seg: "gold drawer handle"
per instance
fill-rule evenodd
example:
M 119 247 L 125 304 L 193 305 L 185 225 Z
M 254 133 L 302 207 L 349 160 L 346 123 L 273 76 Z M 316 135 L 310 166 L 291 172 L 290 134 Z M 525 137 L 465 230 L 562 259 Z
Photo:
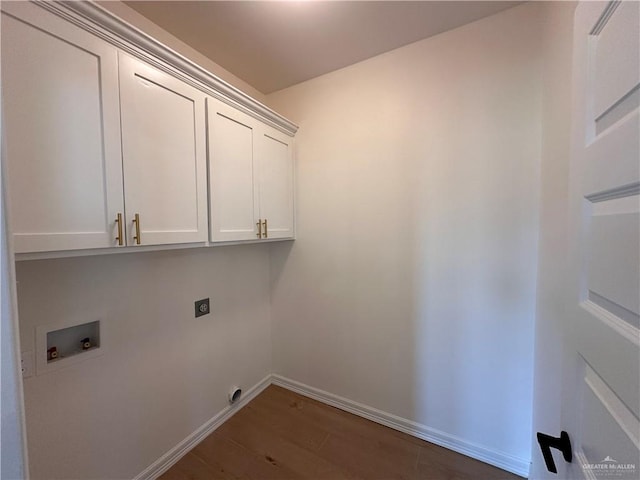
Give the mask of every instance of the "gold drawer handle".
M 263 222 L 264 230 L 263 238 L 268 238 L 268 229 L 267 220 L 266 218 Z
M 117 225 L 117 235 L 115 239 L 118 245 L 120 246 L 124 245 L 124 241 L 122 227 L 122 214 L 118 213 L 115 221 Z
M 133 222 L 135 225 L 135 230 L 136 234 L 133 238 L 138 246 L 141 244 L 140 225 L 140 220 L 138 212 L 137 214 L 136 212 Z
M 262 238 L 262 224 L 261 219 L 258 219 L 258 221 L 256 224 L 258 230 L 257 234 L 256 234 L 259 239 Z

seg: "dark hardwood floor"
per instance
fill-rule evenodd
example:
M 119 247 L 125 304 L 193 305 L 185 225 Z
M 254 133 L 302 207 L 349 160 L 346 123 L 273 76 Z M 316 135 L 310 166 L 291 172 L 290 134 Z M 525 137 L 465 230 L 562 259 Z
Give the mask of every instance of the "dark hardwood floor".
M 209 436 L 162 476 L 161 480 L 256 479 L 394 479 L 465 480 L 470 479 L 493 480 L 521 480 L 520 477 L 359 417 L 272 385 Z

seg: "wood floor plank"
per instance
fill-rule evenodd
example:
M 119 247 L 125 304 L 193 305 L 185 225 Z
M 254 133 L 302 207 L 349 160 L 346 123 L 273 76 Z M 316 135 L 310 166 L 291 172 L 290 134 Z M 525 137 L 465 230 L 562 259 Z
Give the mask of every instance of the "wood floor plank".
M 162 480 L 202 480 L 206 479 L 273 480 L 303 479 L 326 480 L 388 479 L 417 480 L 522 480 L 516 476 L 478 461 L 321 403 L 277 386 L 271 385 L 203 441 L 161 477 Z
M 192 453 L 190 451 L 172 468 L 160 477 L 161 480 L 224 480 L 235 477 L 224 476 L 224 472 L 216 471 Z
M 417 467 L 419 478 L 438 480 L 474 480 L 478 479 L 495 480 L 508 480 L 519 479 L 519 477 L 487 464 L 436 445 L 428 444 L 420 450 Z
M 357 478 L 330 461 L 318 455 L 314 452 L 289 441 L 281 436 L 264 422 L 256 421 L 247 421 L 247 416 L 238 414 L 229 420 L 219 428 L 219 434 L 249 450 L 258 457 L 262 457 L 275 465 L 282 465 L 301 478 L 351 479 Z
M 297 421 L 307 422 L 315 428 L 322 428 L 332 433 L 369 437 L 373 436 L 381 440 L 385 439 L 393 443 L 398 439 L 421 446 L 425 441 L 368 420 L 295 393 L 278 386 L 273 385 L 263 393 L 268 393 L 271 397 L 278 398 L 281 413 L 295 417 Z M 292 411 L 286 414 L 286 404 Z
M 327 429 L 321 426 L 314 425 L 300 420 L 297 415 L 293 412 L 285 410 L 279 412 L 277 406 L 277 400 L 268 397 L 258 399 L 245 407 L 241 413 L 241 418 L 246 421 L 262 425 L 269 428 L 276 434 L 303 448 L 313 451 L 318 450 L 327 437 L 329 433 Z M 280 414 L 273 414 L 276 412 Z
M 331 434 L 320 451 L 319 455 L 353 474 L 362 478 L 409 479 L 416 478 L 417 471 L 416 466 L 420 447 L 407 442 L 400 442 L 392 443 L 380 441 L 373 437 L 369 438 L 360 436 L 354 441 L 353 437 L 337 434 Z
M 215 470 L 225 474 L 228 478 L 257 480 L 262 479 L 292 479 L 301 478 L 284 465 L 275 463 L 264 457 L 260 457 L 236 443 L 231 441 L 215 431 L 192 450 L 195 455 Z

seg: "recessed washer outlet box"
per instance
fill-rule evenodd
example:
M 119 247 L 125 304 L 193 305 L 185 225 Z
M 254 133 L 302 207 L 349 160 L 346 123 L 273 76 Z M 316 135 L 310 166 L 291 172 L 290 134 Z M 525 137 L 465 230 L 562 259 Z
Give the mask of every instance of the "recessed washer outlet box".
M 52 371 L 102 355 L 105 351 L 105 332 L 103 318 L 98 320 L 86 321 L 71 320 L 48 325 L 43 325 L 36 327 L 36 364 L 35 373 L 38 375 Z

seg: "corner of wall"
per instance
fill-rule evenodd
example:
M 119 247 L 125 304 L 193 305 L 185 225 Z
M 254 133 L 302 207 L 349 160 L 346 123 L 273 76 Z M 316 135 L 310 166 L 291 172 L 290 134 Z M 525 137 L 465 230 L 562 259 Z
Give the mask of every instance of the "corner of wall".
M 535 436 L 537 431 L 548 432 L 561 430 L 560 411 L 562 384 L 562 368 L 557 368 L 565 361 L 559 321 L 563 316 L 562 299 L 565 283 L 563 275 L 567 254 L 567 228 L 570 138 L 571 118 L 571 81 L 573 30 L 573 15 L 578 2 L 545 2 L 540 4 L 543 60 L 542 68 L 543 80 L 540 189 L 539 196 L 539 229 L 534 372 L 532 448 L 532 478 L 541 479 L 552 478 L 544 466 Z

